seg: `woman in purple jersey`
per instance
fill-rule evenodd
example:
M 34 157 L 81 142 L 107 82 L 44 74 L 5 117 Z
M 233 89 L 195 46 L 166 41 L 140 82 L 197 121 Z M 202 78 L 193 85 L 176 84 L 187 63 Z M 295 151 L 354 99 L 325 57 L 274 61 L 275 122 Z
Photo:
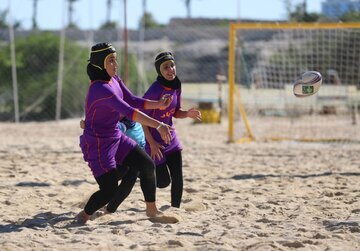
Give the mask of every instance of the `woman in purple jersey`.
M 182 158 L 181 152 L 182 147 L 174 130 L 171 131 L 172 139 L 170 143 L 163 140 L 158 131 L 146 125 L 143 125 L 145 136 L 147 142 L 145 148 L 147 152 L 155 162 L 156 166 L 156 173 L 157 187 L 161 188 L 165 188 L 171 183 L 171 206 L 176 207 L 180 207 L 183 189 Z M 144 98 L 157 100 L 164 95 L 170 95 L 172 102 L 168 107 L 149 111 L 143 111 L 149 116 L 170 126 L 173 125 L 172 117 L 181 119 L 187 117 L 201 121 L 201 112 L 195 109 L 181 110 L 181 83 L 176 74 L 176 69 L 175 60 L 171 52 L 162 52 L 155 57 L 155 67 L 158 74 L 157 80 L 153 83 L 145 94 Z
M 85 127 L 83 133 L 80 137 L 80 146 L 82 150 L 84 159 L 88 164 L 99 186 L 99 190 L 92 194 L 84 208 L 76 217 L 77 222 L 84 223 L 99 209 L 106 206 L 105 213 L 112 213 L 130 193 L 139 174 L 141 188 L 145 199 L 147 216 L 154 217 L 159 214 L 156 204 L 156 184 L 154 168 L 154 163 L 144 150 L 139 147 L 135 141 L 124 134 L 117 125 L 119 120 L 125 116 L 158 131 L 164 141 L 171 143 L 171 127 L 148 116 L 135 108 L 144 109 L 165 109 L 171 103 L 172 99 L 161 97 L 155 101 L 134 96 L 116 74 L 117 69 L 116 52 L 114 47 L 108 43 L 95 44 L 91 49 L 90 58 L 87 68 L 87 72 L 91 81 L 85 103 Z M 128 170 L 118 186 L 118 173 L 117 166 L 126 166 Z

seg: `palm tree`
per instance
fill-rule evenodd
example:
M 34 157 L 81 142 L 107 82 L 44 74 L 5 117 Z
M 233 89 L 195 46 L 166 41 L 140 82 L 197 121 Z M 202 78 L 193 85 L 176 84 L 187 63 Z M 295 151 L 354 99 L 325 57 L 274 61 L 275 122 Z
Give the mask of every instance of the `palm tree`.
M 185 3 L 187 11 L 187 18 L 191 18 L 191 0 L 185 0 Z
M 3 10 L 5 11 L 0 11 L 0 29 L 6 29 L 8 26 L 7 22 L 6 24 L 6 19 L 8 12 L 8 10 Z
M 68 22 L 68 27 L 71 28 L 75 28 L 76 26 L 74 22 L 73 21 L 73 11 L 74 11 L 73 7 L 73 3 L 79 0 L 67 0 L 69 4 L 68 7 L 68 16 L 69 14 L 68 19 L 69 17 Z
M 36 22 L 37 18 L 37 8 L 38 0 L 33 0 L 33 8 L 32 23 L 32 29 L 34 30 L 38 28 L 37 21 Z
M 111 16 L 112 0 L 107 0 L 107 8 L 106 21 L 107 19 L 106 23 L 110 23 L 111 17 Z
M 288 20 L 289 20 L 291 16 L 292 8 L 291 0 L 283 0 L 285 7 L 286 13 Z
M 117 23 L 113 21 L 111 21 L 111 14 L 112 4 L 112 0 L 107 0 L 106 9 L 107 9 L 106 14 L 106 20 L 100 27 L 100 29 L 115 29 L 117 27 Z
M 7 29 L 9 27 L 9 23 L 6 20 L 9 13 L 9 12 L 8 8 L 7 10 L 0 11 L 0 29 Z M 21 28 L 21 22 L 14 19 L 12 22 L 12 25 L 15 30 Z
M 307 10 L 307 2 L 308 1 L 304 0 L 303 3 L 300 3 L 295 6 L 295 10 L 294 11 L 290 13 L 290 21 L 301 22 L 317 22 L 320 18 L 320 14 L 314 12 L 312 13 L 308 13 Z
M 187 12 L 187 18 L 191 18 L 191 1 L 193 0 L 184 0 Z

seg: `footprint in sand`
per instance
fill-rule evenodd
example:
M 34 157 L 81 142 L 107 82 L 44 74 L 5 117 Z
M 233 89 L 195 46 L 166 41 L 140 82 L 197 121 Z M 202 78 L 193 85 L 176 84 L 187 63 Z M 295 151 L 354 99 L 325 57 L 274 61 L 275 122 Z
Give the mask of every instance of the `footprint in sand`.
M 202 204 L 204 203 L 198 202 L 195 202 L 191 203 L 190 205 L 190 203 L 186 205 L 184 205 L 184 210 L 188 212 L 206 211 L 205 210 L 207 209 L 206 205 Z
M 188 193 L 197 193 L 198 191 L 198 190 L 191 188 L 185 188 L 184 191 L 186 191 Z

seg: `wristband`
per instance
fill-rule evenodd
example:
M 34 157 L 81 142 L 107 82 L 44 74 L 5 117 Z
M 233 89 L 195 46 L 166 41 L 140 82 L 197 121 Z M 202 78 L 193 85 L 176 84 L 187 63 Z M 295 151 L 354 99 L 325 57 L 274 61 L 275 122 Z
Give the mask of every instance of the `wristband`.
M 156 130 L 159 130 L 162 126 L 166 125 L 162 122 L 161 121 L 158 127 L 156 127 Z

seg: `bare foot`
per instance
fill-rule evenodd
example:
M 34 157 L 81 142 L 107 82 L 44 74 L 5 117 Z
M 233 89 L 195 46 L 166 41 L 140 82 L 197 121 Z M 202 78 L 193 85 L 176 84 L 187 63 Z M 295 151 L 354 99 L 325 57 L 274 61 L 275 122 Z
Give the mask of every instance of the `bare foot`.
M 176 217 L 172 216 L 168 216 L 163 213 L 157 209 L 156 204 L 155 202 L 146 202 L 146 215 L 150 218 L 149 220 L 154 223 L 164 223 L 171 224 L 179 222 L 179 221 Z
M 84 211 L 82 211 L 75 217 L 75 221 L 80 224 L 84 224 L 90 219 L 91 215 L 86 214 Z
M 146 202 L 146 215 L 151 218 L 161 215 L 163 214 L 158 210 L 156 206 L 156 202 Z
M 112 213 L 108 211 L 106 207 L 106 206 L 104 207 L 100 210 L 96 211 L 92 216 L 91 214 L 91 220 L 95 220 L 95 219 L 103 216 L 109 214 L 110 214 Z

